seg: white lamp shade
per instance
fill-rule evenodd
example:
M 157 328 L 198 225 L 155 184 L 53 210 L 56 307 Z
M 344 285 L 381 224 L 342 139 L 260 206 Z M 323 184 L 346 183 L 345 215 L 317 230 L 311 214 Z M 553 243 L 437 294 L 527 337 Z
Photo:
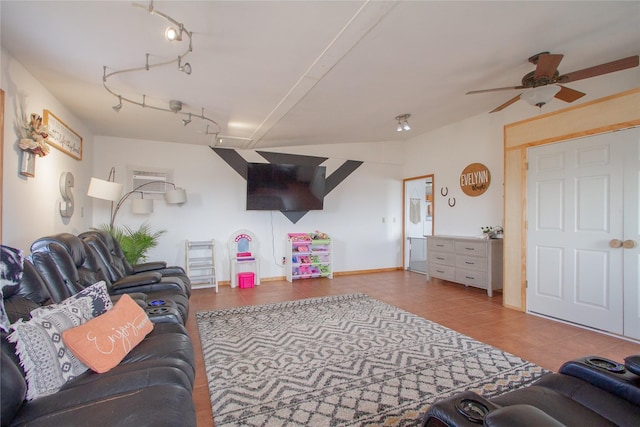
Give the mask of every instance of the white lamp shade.
M 529 90 L 521 94 L 520 98 L 524 100 L 531 105 L 535 106 L 538 105 L 543 105 L 547 103 L 561 90 L 560 86 L 554 85 L 546 85 L 535 88 Z
M 131 200 L 131 209 L 134 214 L 151 214 L 153 211 L 153 200 L 151 199 L 135 198 Z
M 185 189 L 175 187 L 177 188 L 165 192 L 165 199 L 168 204 L 181 204 L 187 202 L 187 197 Z
M 123 185 L 121 184 L 92 177 L 90 181 L 88 192 L 87 191 L 88 196 L 105 200 L 116 202 L 120 199 L 121 195 L 122 195 Z

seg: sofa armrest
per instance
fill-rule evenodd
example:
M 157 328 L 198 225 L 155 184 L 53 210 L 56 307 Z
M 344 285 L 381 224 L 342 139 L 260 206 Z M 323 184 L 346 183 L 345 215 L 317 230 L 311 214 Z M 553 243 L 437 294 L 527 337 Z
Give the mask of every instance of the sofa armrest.
M 422 420 L 421 427 L 443 426 L 469 426 L 469 427 L 481 425 L 484 415 L 500 407 L 476 393 L 469 391 L 464 391 L 446 399 L 434 403 L 427 411 Z
M 134 274 L 136 274 L 166 268 L 167 264 L 163 261 L 154 261 L 150 262 L 142 263 L 131 266 Z
M 575 377 L 585 381 L 601 389 L 613 394 L 634 404 L 640 406 L 640 376 L 637 375 L 626 369 L 624 365 L 601 357 L 593 356 L 588 356 L 564 363 L 560 368 L 559 373 Z
M 514 426 L 523 427 L 563 427 L 564 425 L 543 411 L 533 406 L 524 404 L 517 404 L 517 405 L 502 407 L 490 412 L 484 419 L 484 426 L 491 427 L 510 427 Z
M 123 277 L 112 284 L 114 288 L 129 288 L 144 285 L 148 285 L 160 282 L 162 276 L 158 273 L 149 272 L 151 273 L 140 274 Z

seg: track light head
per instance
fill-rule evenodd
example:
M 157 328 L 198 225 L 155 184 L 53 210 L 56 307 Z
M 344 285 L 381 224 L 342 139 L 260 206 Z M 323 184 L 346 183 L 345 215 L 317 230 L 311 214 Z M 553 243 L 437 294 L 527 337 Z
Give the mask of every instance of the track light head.
M 182 125 L 186 127 L 190 122 L 191 124 L 192 119 L 191 118 L 191 113 L 189 113 L 188 119 L 182 119 Z
M 171 42 L 174 41 L 181 41 L 182 39 L 182 30 L 177 30 L 174 26 L 170 26 L 166 28 L 165 33 L 165 39 Z
M 188 62 L 183 65 L 181 62 L 182 58 L 181 56 L 178 56 L 178 70 L 184 72 L 185 74 L 190 75 L 192 71 L 192 67 L 191 66 Z
M 123 106 L 121 96 L 118 96 L 119 100 L 119 103 L 116 105 L 111 108 L 116 112 L 119 112 Z

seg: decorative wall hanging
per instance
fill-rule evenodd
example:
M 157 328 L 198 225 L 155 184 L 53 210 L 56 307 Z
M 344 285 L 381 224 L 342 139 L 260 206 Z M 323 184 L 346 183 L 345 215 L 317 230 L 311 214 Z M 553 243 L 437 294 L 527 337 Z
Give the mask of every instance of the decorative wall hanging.
M 478 163 L 473 163 L 465 167 L 460 176 L 460 186 L 463 192 L 467 195 L 473 197 L 479 196 L 486 192 L 489 187 L 491 179 L 490 173 L 488 169 L 485 165 Z
M 20 167 L 20 174 L 24 176 L 31 177 L 35 177 L 35 160 L 37 156 L 43 157 L 49 153 L 50 149 L 47 144 L 49 135 L 49 131 L 41 116 L 35 113 L 31 113 L 29 120 L 21 126 L 21 138 L 18 145 L 22 151 L 22 155 Z
M 454 207 L 456 203 L 456 201 L 455 197 L 453 197 L 448 199 L 448 204 L 450 207 Z
M 35 163 L 36 155 L 29 151 L 23 149 L 22 154 L 20 168 L 20 174 L 27 177 L 35 177 Z
M 443 197 L 446 197 L 447 196 L 449 191 L 448 188 L 449 187 L 441 187 L 441 188 L 440 192 Z
M 75 207 L 73 195 L 71 189 L 74 185 L 74 175 L 70 172 L 63 172 L 60 177 L 59 184 L 59 188 L 61 196 L 63 200 L 60 204 L 59 208 L 60 214 L 63 218 L 71 218 L 74 212 L 74 207 Z
M 44 123 L 48 130 L 49 134 L 47 141 L 49 144 L 63 152 L 78 160 L 82 160 L 83 138 L 70 128 L 56 116 L 48 110 L 44 110 Z

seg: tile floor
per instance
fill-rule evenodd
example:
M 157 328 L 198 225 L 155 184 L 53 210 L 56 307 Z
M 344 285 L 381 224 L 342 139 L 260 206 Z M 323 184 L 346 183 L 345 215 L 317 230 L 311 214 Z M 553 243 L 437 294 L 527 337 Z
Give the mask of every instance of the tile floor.
M 292 284 L 285 281 L 263 282 L 261 286 L 250 289 L 233 289 L 228 286 L 220 286 L 218 295 L 211 289 L 194 290 L 190 302 L 190 314 L 186 326 L 192 338 L 196 357 L 196 381 L 193 395 L 197 413 L 198 427 L 209 427 L 214 426 L 195 315 L 197 311 L 219 309 L 237 306 L 264 304 L 306 298 L 360 292 L 448 327 L 525 359 L 550 370 L 557 370 L 562 363 L 573 358 L 588 355 L 599 355 L 618 361 L 631 354 L 640 354 L 640 344 L 524 313 L 502 307 L 502 296 L 499 292 L 490 298 L 481 290 L 438 280 L 426 281 L 424 275 L 403 271 L 340 276 L 333 279 L 313 279 L 296 281 Z

